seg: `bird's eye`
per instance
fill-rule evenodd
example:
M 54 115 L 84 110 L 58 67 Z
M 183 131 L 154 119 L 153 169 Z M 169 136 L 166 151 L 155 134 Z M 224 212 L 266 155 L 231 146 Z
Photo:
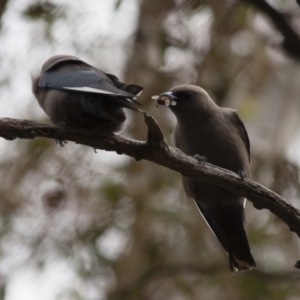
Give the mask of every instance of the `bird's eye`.
M 175 97 L 176 96 L 179 99 L 187 100 L 191 98 L 192 98 L 193 94 L 192 92 L 188 91 L 177 91 L 179 92 L 175 92 L 173 93 Z

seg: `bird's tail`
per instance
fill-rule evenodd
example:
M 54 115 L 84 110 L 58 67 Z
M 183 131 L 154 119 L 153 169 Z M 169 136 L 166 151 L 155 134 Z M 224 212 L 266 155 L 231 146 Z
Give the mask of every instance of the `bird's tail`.
M 244 227 L 244 209 L 242 203 L 239 205 L 236 204 L 232 205 L 225 205 L 224 207 L 202 208 L 198 205 L 203 216 L 209 226 L 229 255 L 230 271 L 235 272 L 256 269 L 256 264 L 254 259 L 252 256 L 248 241 Z

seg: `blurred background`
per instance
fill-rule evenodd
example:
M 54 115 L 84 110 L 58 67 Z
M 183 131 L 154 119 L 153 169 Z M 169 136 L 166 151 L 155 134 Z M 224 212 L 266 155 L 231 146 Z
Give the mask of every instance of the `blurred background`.
M 265 210 L 256 210 L 249 201 L 246 208 L 247 233 L 259 271 L 231 275 L 229 269 L 227 256 L 203 220 L 194 204 L 183 192 L 180 175 L 172 171 L 146 161 L 137 162 L 131 158 L 86 147 L 69 143 L 62 148 L 52 140 L 43 139 L 6 141 L 1 139 L 0 147 L 0 299 L 11 300 L 118 300 L 269 299 L 300 299 L 300 275 L 294 264 L 300 257 L 299 238 L 280 220 Z M 31 93 L 31 75 L 38 74 L 45 60 L 55 54 L 72 54 L 122 79 L 145 87 L 142 101 L 144 108 L 156 118 L 169 142 L 175 123 L 174 118 L 165 107 L 156 108 L 150 96 L 166 91 L 174 85 L 185 83 L 197 84 L 205 88 L 219 105 L 237 109 L 247 128 L 251 142 L 253 179 L 280 194 L 299 208 L 300 122 L 300 69 L 297 54 L 292 57 L 282 46 L 283 36 L 260 7 L 254 7 L 253 3 L 267 3 L 262 0 L 249 1 L 153 0 L 94 0 L 84 1 L 62 0 L 43 1 L 29 0 L 0 0 L 0 117 L 24 118 L 49 123 L 48 119 L 39 106 Z M 295 1 L 269 0 L 269 4 L 300 34 L 300 8 Z M 132 138 L 146 140 L 146 129 L 141 114 L 127 110 L 128 121 L 121 134 Z

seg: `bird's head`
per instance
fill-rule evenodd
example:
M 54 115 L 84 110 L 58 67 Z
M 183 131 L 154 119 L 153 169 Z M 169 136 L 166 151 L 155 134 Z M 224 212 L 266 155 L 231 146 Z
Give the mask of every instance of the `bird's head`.
M 206 91 L 198 86 L 192 85 L 180 85 L 173 88 L 169 91 L 159 94 L 161 95 L 152 96 L 152 99 L 156 101 L 157 105 L 162 105 L 169 106 L 171 110 L 175 113 L 180 110 L 180 108 L 185 108 L 185 110 L 197 108 L 202 108 L 203 110 L 207 109 L 216 105 L 210 97 Z
M 70 55 L 56 55 L 51 57 L 44 63 L 44 64 L 42 68 L 42 72 L 45 72 L 49 70 L 55 66 L 56 66 L 59 64 L 69 62 L 82 62 L 80 59 L 74 56 Z

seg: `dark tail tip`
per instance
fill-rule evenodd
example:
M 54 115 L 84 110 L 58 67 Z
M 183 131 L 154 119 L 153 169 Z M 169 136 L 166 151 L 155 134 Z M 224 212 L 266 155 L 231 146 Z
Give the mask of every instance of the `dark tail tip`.
M 249 257 L 243 259 L 243 260 L 237 258 L 233 255 L 229 255 L 229 259 L 230 269 L 232 273 L 238 272 L 249 271 L 256 269 L 256 265 L 255 261 L 250 252 L 249 252 L 247 256 Z

